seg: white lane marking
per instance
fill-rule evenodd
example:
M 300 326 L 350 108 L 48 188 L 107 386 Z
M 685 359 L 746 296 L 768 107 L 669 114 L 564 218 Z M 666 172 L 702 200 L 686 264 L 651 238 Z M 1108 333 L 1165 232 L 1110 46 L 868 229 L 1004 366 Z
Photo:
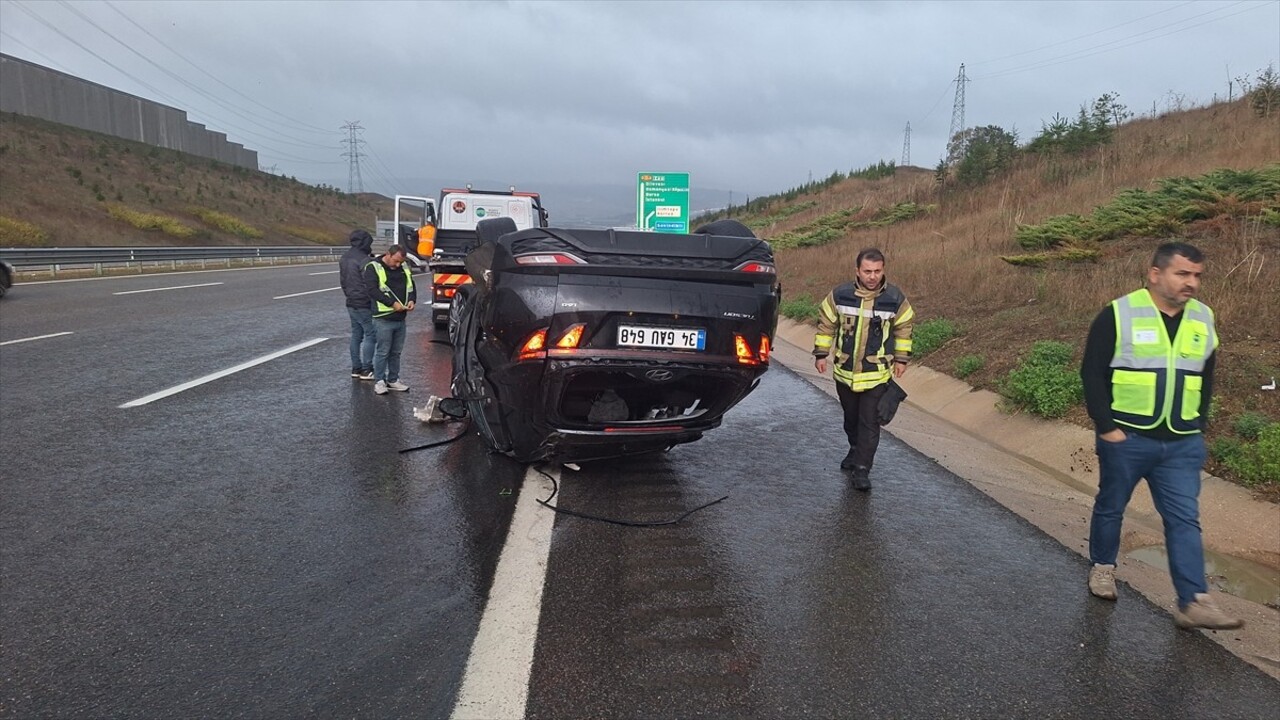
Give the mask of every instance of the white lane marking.
M 43 335 L 0 342 L 0 346 L 50 338 L 73 334 L 74 333 L 70 331 L 56 333 Z
M 318 275 L 337 274 L 341 271 L 337 270 L 328 271 L 308 273 L 308 275 L 314 276 Z
M 323 292 L 342 289 L 339 287 L 332 288 L 327 288 L 319 290 L 309 291 L 283 295 L 271 298 L 274 300 L 284 299 Z
M 196 284 L 191 285 L 166 287 L 114 292 L 113 295 L 123 295 L 152 292 L 193 288 L 213 286 L 225 284 L 222 282 L 214 282 L 210 283 Z
M 306 348 L 324 341 L 329 338 L 321 337 L 272 353 L 256 358 L 240 364 L 143 397 L 120 405 L 119 408 L 128 408 L 137 407 L 212 381 Z
M 49 279 L 51 280 L 22 280 L 21 285 L 28 285 L 57 284 L 119 280 L 128 280 L 162 274 L 168 276 L 195 274 L 271 270 L 285 270 L 335 262 L 333 260 L 310 263 L 301 263 L 290 265 L 270 265 L 178 271 L 166 271 L 162 273 L 134 273 L 118 275 L 110 275 L 98 277 Z
M 537 497 L 546 497 L 552 491 L 552 482 L 531 467 L 526 473 L 486 606 L 472 648 L 457 701 L 451 717 L 455 720 L 482 720 L 524 717 L 555 514 L 537 504 Z M 560 470 L 550 471 L 559 483 Z

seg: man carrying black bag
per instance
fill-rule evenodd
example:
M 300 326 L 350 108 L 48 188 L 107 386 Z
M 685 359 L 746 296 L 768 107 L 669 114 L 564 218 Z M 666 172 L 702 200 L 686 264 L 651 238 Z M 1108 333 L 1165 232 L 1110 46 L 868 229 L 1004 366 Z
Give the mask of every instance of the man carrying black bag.
M 813 351 L 817 372 L 826 373 L 827 357 L 834 356 L 832 370 L 844 416 L 843 426 L 851 449 L 841 463 L 841 470 L 852 471 L 852 486 L 864 492 L 871 487 L 869 474 L 879 442 L 883 399 L 895 388 L 890 405 L 884 408 L 890 418 L 905 393 L 891 380 L 904 374 L 912 348 L 911 327 L 914 311 L 901 290 L 887 281 L 884 274 L 885 258 L 880 249 L 868 248 L 857 255 L 855 280 L 836 287 L 821 303 Z

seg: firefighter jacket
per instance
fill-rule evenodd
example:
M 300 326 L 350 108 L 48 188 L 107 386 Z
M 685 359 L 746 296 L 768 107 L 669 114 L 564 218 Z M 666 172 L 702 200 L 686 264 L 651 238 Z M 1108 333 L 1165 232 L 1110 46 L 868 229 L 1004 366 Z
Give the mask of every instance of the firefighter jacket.
M 912 350 L 911 327 L 915 312 L 900 289 L 884 280 L 878 289 L 865 289 L 856 280 L 836 287 L 822 302 L 819 309 L 818 327 L 814 340 L 813 355 L 817 358 L 832 357 L 834 378 L 859 393 L 885 383 L 892 377 L 892 367 L 895 360 L 905 362 Z
M 1188 300 L 1175 336 L 1170 339 L 1160 312 L 1154 303 L 1148 290 L 1143 288 L 1118 299 L 1111 304 L 1116 318 L 1116 346 L 1112 361 L 1112 417 L 1117 424 L 1141 430 L 1166 426 L 1176 434 L 1189 435 L 1201 432 L 1200 410 L 1204 367 L 1218 345 L 1213 314 L 1209 307 L 1194 299 Z
M 416 302 L 416 294 L 412 274 L 407 263 L 403 263 L 398 270 L 392 269 L 383 264 L 379 258 L 367 263 L 364 274 L 365 282 L 373 301 L 373 317 L 394 320 L 403 320 L 405 316 L 393 308 L 396 301 L 406 305 L 411 301 Z

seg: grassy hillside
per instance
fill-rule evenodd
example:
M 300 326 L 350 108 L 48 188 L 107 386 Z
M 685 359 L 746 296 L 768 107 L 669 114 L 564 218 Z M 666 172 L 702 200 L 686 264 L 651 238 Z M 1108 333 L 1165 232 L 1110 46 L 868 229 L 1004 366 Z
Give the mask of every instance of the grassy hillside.
M 903 288 L 918 311 L 917 346 L 929 351 L 921 361 L 976 385 L 1019 398 L 1019 375 L 1010 376 L 1043 340 L 1066 345 L 1037 348 L 1037 358 L 1064 352 L 1067 380 L 1077 370 L 1089 322 L 1109 300 L 1140 286 L 1153 250 L 1162 238 L 1180 237 L 1199 245 L 1208 255 L 1201 298 L 1215 309 L 1223 342 L 1218 363 L 1218 395 L 1209 438 L 1215 455 L 1210 468 L 1223 476 L 1235 476 L 1228 459 L 1242 447 L 1256 449 L 1261 428 L 1280 422 L 1280 390 L 1260 390 L 1280 372 L 1280 119 L 1257 116 L 1245 102 L 1235 102 L 1129 122 L 1116 128 L 1111 142 L 1075 153 L 1019 154 L 1005 170 L 978 184 L 938 183 L 934 172 L 907 167 L 884 179 L 845 179 L 815 192 L 777 198 L 734 215 L 775 243 L 788 313 L 803 318 L 832 286 L 850 279 L 857 251 L 872 245 L 886 251 L 888 278 Z M 1088 419 L 1070 387 L 1063 389 L 1065 417 L 1084 425 Z M 1048 394 L 1055 381 L 1032 373 L 1031 392 Z M 1276 443 L 1271 458 L 1280 458 L 1279 426 L 1262 440 Z M 1256 473 L 1242 479 L 1269 484 Z
M 353 226 L 372 230 L 377 209 L 387 216 L 391 201 L 376 195 L 351 196 L 331 188 L 318 188 L 292 179 L 223 164 L 211 160 L 13 114 L 0 114 L 0 246 L 271 245 L 342 244 Z

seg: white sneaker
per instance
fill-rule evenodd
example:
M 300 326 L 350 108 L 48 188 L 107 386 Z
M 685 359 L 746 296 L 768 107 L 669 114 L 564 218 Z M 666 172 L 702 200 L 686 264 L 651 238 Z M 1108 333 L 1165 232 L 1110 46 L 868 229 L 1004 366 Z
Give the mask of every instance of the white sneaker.
M 374 392 L 379 395 L 385 395 L 388 391 L 388 386 L 386 382 L 382 380 L 378 380 L 374 386 Z
M 396 381 L 392 381 L 386 384 L 387 389 L 401 392 L 405 392 L 409 390 L 409 386 L 397 380 Z
M 1089 572 L 1088 585 L 1091 594 L 1097 597 L 1113 601 L 1117 599 L 1117 594 L 1115 582 L 1115 565 L 1109 564 L 1094 564 Z

